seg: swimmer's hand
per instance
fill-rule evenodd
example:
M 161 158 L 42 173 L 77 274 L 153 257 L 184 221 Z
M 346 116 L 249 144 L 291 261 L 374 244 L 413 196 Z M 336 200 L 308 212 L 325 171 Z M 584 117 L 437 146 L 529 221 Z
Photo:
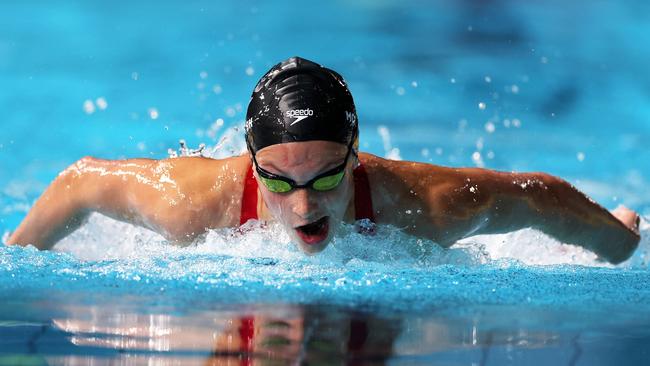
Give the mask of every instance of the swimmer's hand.
M 623 205 L 619 205 L 617 208 L 611 211 L 611 214 L 615 217 L 622 223 L 630 230 L 638 236 L 640 236 L 639 228 L 640 220 L 640 216 L 634 211 L 629 209 Z

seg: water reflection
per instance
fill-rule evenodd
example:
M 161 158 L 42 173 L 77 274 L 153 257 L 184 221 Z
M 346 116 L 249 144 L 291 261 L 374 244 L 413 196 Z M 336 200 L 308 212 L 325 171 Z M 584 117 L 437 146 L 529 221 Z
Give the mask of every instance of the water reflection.
M 534 352 L 546 349 L 547 361 L 565 364 L 580 358 L 579 331 L 561 328 L 559 324 L 567 321 L 552 313 L 540 314 L 498 307 L 495 312 L 484 309 L 454 316 L 442 309 L 418 316 L 399 314 L 378 316 L 369 311 L 362 312 L 334 306 L 258 305 L 241 309 L 233 308 L 185 313 L 163 308 L 159 313 L 144 313 L 98 305 L 65 307 L 66 316 L 52 319 L 52 326 L 68 341 L 68 346 L 59 350 L 61 356 L 49 355 L 47 361 L 54 364 L 74 365 L 113 360 L 122 365 L 149 364 L 253 365 L 282 364 L 319 364 L 382 365 L 391 362 L 421 363 L 442 362 L 449 364 L 490 364 L 515 360 L 538 364 Z
M 69 365 L 103 364 L 140 365 L 226 365 L 325 364 L 357 365 L 410 364 L 484 365 L 519 364 L 535 365 L 558 364 L 603 364 L 602 360 L 632 364 L 649 356 L 646 346 L 650 340 L 648 324 L 639 323 L 639 316 L 624 312 L 582 311 L 548 308 L 488 306 L 431 309 L 430 313 L 410 314 L 355 309 L 336 306 L 261 304 L 203 310 L 161 306 L 145 309 L 105 302 L 86 306 L 47 302 L 44 314 L 58 314 L 44 322 L 19 322 L 0 319 L 0 365 L 18 363 Z M 39 314 L 39 309 L 22 308 L 23 313 Z M 19 313 L 9 306 L 3 316 Z
M 108 307 L 92 306 L 68 308 L 69 317 L 52 319 L 53 326 L 67 333 L 71 344 L 79 348 L 73 353 L 105 353 L 104 350 L 112 350 L 122 355 L 134 354 L 135 358 L 127 357 L 120 364 L 138 364 L 144 361 L 142 353 L 151 353 L 151 357 L 144 357 L 155 363 L 197 363 L 211 365 L 308 364 L 383 364 L 393 354 L 393 345 L 401 329 L 399 320 L 380 318 L 367 314 L 353 314 L 337 308 L 309 306 L 274 306 L 259 310 L 222 310 L 189 314 L 145 314 L 117 312 Z M 75 356 L 55 357 L 50 361 L 71 365 L 82 361 L 86 358 Z M 163 355 L 171 356 L 162 360 Z

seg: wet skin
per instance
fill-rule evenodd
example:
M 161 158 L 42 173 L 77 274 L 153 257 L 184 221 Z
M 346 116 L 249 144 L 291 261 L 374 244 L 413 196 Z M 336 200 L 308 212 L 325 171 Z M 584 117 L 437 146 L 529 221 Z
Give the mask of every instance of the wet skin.
M 275 193 L 268 190 L 263 184 L 259 184 L 259 190 L 265 204 L 261 208 L 260 217 L 278 220 L 285 228 L 295 242 L 307 253 L 316 253 L 324 249 L 347 212 L 353 217 L 352 197 L 354 193 L 352 169 L 354 159 L 349 159 L 343 181 L 334 189 L 327 191 L 318 191 L 311 189 L 294 189 L 285 193 Z M 345 146 L 337 143 L 322 141 L 316 141 L 312 143 L 297 143 L 273 145 L 260 150 L 256 155 L 258 164 L 264 169 L 272 173 L 292 179 L 299 184 L 303 184 L 319 174 L 334 168 L 344 161 L 347 150 Z M 324 227 L 315 235 L 308 235 L 301 229 L 306 225 L 312 225 L 319 220 Z M 255 171 L 255 177 L 259 179 Z
M 507 173 L 475 168 L 449 168 L 421 163 L 386 160 L 370 154 L 360 153 L 359 159 L 368 172 L 376 223 L 393 225 L 411 234 L 432 240 L 445 247 L 471 235 L 507 232 L 527 227 L 539 229 L 563 242 L 582 246 L 593 251 L 603 259 L 617 264 L 631 256 L 639 242 L 638 215 L 622 206 L 610 213 L 563 180 L 543 173 Z M 238 226 L 244 177 L 251 164 L 250 155 L 217 160 L 197 157 L 159 160 L 137 159 L 113 161 L 85 157 L 61 173 L 42 195 L 17 229 L 8 239 L 8 244 L 32 244 L 41 249 L 47 249 L 81 225 L 90 212 L 96 212 L 154 230 L 174 242 L 188 243 L 209 229 Z M 354 191 L 352 170 L 358 160 L 353 156 L 349 159 L 344 179 L 336 189 L 320 193 L 311 189 L 298 189 L 285 193 L 272 193 L 259 183 L 257 212 L 260 219 L 280 222 L 303 251 L 312 254 L 323 250 L 334 234 L 341 221 L 352 222 L 354 217 Z M 310 141 L 273 145 L 258 151 L 257 157 L 259 165 L 270 172 L 288 177 L 301 184 L 341 163 L 346 153 L 345 145 L 324 141 Z M 328 230 L 320 230 L 314 235 L 301 235 L 300 227 L 325 218 Z

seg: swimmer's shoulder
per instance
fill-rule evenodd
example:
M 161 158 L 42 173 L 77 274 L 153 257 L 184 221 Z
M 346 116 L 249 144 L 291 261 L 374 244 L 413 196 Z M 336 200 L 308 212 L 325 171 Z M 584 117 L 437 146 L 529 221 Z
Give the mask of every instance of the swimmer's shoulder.
M 415 182 L 425 178 L 435 177 L 439 180 L 446 179 L 455 174 L 456 169 L 450 168 L 428 163 L 385 159 L 375 155 L 361 152 L 358 157 L 361 163 L 365 168 L 371 181 L 392 181 L 390 180 L 408 181 L 412 180 Z
M 359 159 L 367 171 L 376 219 L 381 223 L 386 223 L 401 227 L 416 225 L 426 226 L 437 207 L 439 201 L 453 191 L 453 187 L 459 186 L 462 182 L 463 177 L 457 169 L 419 162 L 388 160 L 368 153 L 359 153 Z
M 180 181 L 198 189 L 205 189 L 217 183 L 224 186 L 235 185 L 240 185 L 250 165 L 250 159 L 245 155 L 220 159 L 216 159 L 204 157 L 182 157 L 159 160 L 153 170 L 163 171 L 169 170 L 173 180 Z
M 407 161 L 401 161 L 385 159 L 368 153 L 360 153 L 359 157 L 367 172 L 370 183 L 372 189 L 382 193 L 391 193 L 393 196 L 403 194 L 409 195 L 413 191 L 438 197 L 445 192 L 457 192 L 459 187 L 464 187 L 469 182 L 487 187 L 491 187 L 495 185 L 502 185 L 513 180 L 513 173 L 503 172 L 480 168 L 469 168 L 447 167 L 426 163 Z
M 210 201 L 206 204 L 214 206 L 216 200 L 217 206 L 224 208 L 224 202 L 231 202 L 233 198 L 240 197 L 243 190 L 243 184 L 246 173 L 250 166 L 250 159 L 245 155 L 221 159 L 217 159 L 202 157 L 183 157 L 160 160 L 152 170 L 161 174 L 168 172 L 169 179 L 176 183 L 181 191 L 186 195 L 190 195 L 197 202 Z
M 245 177 L 251 163 L 247 154 L 223 159 L 216 159 L 201 157 L 184 157 L 167 159 L 160 161 L 159 165 L 164 167 L 167 163 L 170 167 L 170 179 L 177 183 L 178 188 L 182 193 L 183 197 L 182 201 L 187 210 L 199 216 L 195 218 L 197 222 L 201 222 L 206 227 L 220 227 L 237 225 L 239 218 L 241 196 L 243 192 Z

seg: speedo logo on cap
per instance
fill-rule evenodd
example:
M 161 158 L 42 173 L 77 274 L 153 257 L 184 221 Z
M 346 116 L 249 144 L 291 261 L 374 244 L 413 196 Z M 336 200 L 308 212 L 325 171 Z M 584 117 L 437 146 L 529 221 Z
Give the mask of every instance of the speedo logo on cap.
M 306 109 L 297 109 L 289 110 L 285 112 L 287 117 L 293 118 L 297 119 L 291 123 L 290 126 L 291 126 L 309 117 L 314 115 L 314 111 L 308 108 Z

